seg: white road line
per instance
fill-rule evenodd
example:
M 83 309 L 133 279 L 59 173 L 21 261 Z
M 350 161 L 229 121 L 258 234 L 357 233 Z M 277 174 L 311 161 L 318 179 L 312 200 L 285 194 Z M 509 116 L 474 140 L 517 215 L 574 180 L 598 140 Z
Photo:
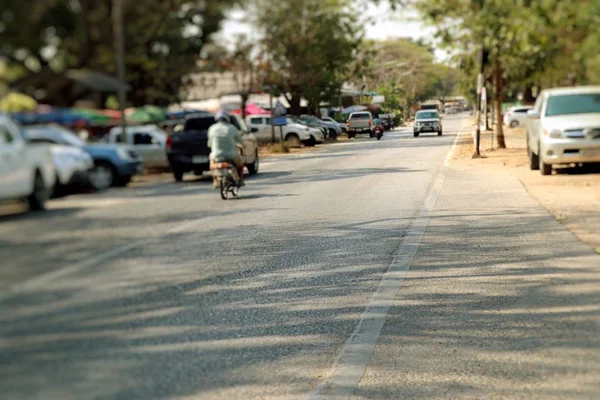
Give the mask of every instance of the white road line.
M 334 361 L 329 378 L 320 384 L 309 396 L 311 400 L 334 399 L 347 399 L 357 387 L 363 376 L 374 350 L 389 311 L 417 252 L 444 184 L 451 157 L 455 150 L 459 136 L 457 135 L 451 148 L 435 177 L 424 204 L 399 248 L 398 248 L 388 269 L 383 276 L 369 304 L 363 313 L 356 328 Z

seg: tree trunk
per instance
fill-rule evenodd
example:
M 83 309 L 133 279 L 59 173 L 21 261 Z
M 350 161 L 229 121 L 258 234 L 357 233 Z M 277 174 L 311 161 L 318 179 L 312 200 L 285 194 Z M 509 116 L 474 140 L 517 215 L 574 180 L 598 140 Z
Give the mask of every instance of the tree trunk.
M 533 86 L 532 84 L 528 84 L 524 89 L 523 94 L 523 100 L 522 100 L 524 104 L 533 104 L 535 103 L 535 99 L 533 95 Z
M 301 113 L 301 107 L 300 103 L 301 97 L 299 94 L 295 93 L 291 93 L 291 96 L 289 100 L 288 100 L 290 104 L 290 111 L 292 115 L 300 115 Z
M 241 113 L 242 119 L 244 119 L 245 121 L 246 115 L 246 105 L 248 101 L 249 97 L 249 94 L 246 92 L 242 93 L 241 94 Z
M 494 72 L 495 90 L 495 102 L 497 123 L 496 126 L 496 133 L 498 148 L 504 149 L 506 146 L 503 129 L 503 120 L 502 105 L 504 97 L 504 91 L 503 72 L 499 62 L 497 62 L 495 68 Z

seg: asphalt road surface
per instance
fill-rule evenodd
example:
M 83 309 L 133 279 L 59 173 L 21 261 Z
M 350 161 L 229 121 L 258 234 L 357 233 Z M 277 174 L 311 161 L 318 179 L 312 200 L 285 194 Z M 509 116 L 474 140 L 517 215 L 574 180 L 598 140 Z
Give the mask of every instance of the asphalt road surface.
M 473 260 L 468 248 L 455 252 L 457 246 L 468 246 L 470 235 L 484 232 L 454 230 L 443 217 L 433 219 L 437 203 L 456 210 L 452 198 L 460 198 L 460 179 L 448 166 L 447 157 L 458 132 L 468 126 L 466 117 L 446 117 L 444 136 L 426 135 L 414 139 L 409 129 L 389 133 L 380 141 L 364 138 L 318 148 L 309 152 L 265 160 L 258 176 L 248 179 L 237 200 L 222 201 L 207 179 L 188 178 L 183 184 L 162 183 L 145 187 L 117 189 L 93 195 L 77 195 L 54 201 L 46 213 L 0 216 L 0 397 L 10 399 L 248 399 L 345 398 L 351 395 L 367 398 L 476 398 L 483 393 L 503 393 L 462 376 L 441 388 L 458 357 L 460 334 L 448 333 L 471 321 L 473 330 L 489 329 L 509 342 L 516 337 L 514 325 L 494 326 L 493 320 L 470 320 L 466 312 L 449 313 L 447 309 L 476 308 L 486 301 L 500 310 L 506 289 L 470 287 L 461 268 L 492 265 L 494 260 Z M 490 377 L 497 371 L 506 384 L 512 378 L 499 366 L 482 367 Z M 597 351 L 597 325 L 585 330 Z M 583 254 L 590 266 L 598 260 L 575 245 L 576 255 Z M 487 284 L 496 277 L 478 272 L 473 276 Z M 532 214 L 541 212 L 539 206 L 522 197 Z M 514 232 L 504 226 L 499 235 L 524 233 L 523 225 Z M 486 354 L 486 346 L 472 346 L 466 352 Z M 505 360 L 507 371 L 525 361 Z M 443 186 L 457 192 L 439 198 Z M 528 255 L 512 255 L 525 263 Z M 455 275 L 453 280 L 441 279 L 440 275 Z M 440 265 L 453 266 L 442 274 Z M 409 353 L 411 359 L 396 364 Z M 489 342 L 492 348 L 505 342 Z M 409 297 L 399 306 L 404 292 Z M 436 336 L 429 328 L 445 333 Z M 438 241 L 443 252 L 435 252 Z

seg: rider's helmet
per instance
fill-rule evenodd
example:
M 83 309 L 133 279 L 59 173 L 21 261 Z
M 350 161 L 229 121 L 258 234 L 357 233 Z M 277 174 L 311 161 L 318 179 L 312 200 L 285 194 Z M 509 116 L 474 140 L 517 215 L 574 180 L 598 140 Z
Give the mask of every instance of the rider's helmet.
M 215 115 L 215 121 L 219 122 L 223 122 L 229 124 L 231 123 L 231 119 L 228 113 L 224 110 L 219 110 Z

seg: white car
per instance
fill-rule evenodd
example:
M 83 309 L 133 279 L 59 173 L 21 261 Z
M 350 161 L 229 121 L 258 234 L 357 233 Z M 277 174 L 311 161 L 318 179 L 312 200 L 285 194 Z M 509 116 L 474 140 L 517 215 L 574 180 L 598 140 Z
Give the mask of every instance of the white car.
M 287 125 L 281 127 L 275 126 L 275 132 L 276 140 L 283 136 L 284 141 L 299 144 L 300 142 L 308 146 L 314 145 L 315 143 L 324 141 L 323 133 L 317 129 L 309 127 L 289 117 L 286 117 Z M 268 115 L 248 115 L 246 118 L 246 123 L 251 129 L 259 142 L 267 143 L 272 140 L 271 117 Z
M 138 126 L 128 126 L 124 129 L 126 130 L 127 145 L 131 146 L 142 157 L 144 167 L 149 168 L 167 168 L 169 165 L 166 152 L 166 144 L 168 136 L 167 132 L 154 125 L 142 125 Z M 122 143 L 121 138 L 122 129 L 119 127 L 114 127 L 109 131 L 108 138 L 108 142 L 112 144 Z
M 518 106 L 516 107 L 510 107 L 504 115 L 504 125 L 509 126 L 512 128 L 516 128 L 520 126 L 525 126 L 526 124 L 528 111 L 532 110 L 534 106 Z
M 8 201 L 26 199 L 31 209 L 36 210 L 44 209 L 46 201 L 54 186 L 56 177 L 56 173 L 53 163 L 52 154 L 49 146 L 43 146 L 29 145 L 23 136 L 20 127 L 7 117 L 0 115 L 0 201 Z
M 334 118 L 328 117 L 323 117 L 325 118 L 320 118 L 324 121 L 337 124 L 341 131 L 345 133 L 347 133 L 347 127 L 345 122 L 338 122 L 333 119 Z
M 91 156 L 81 148 L 72 146 L 56 144 L 40 134 L 36 128 L 25 128 L 24 135 L 30 144 L 48 145 L 52 155 L 53 162 L 56 172 L 56 180 L 53 192 L 57 194 L 61 192 L 66 188 L 79 185 L 83 186 L 90 184 L 89 175 L 94 166 L 94 162 Z
M 543 175 L 551 175 L 553 165 L 562 164 L 595 163 L 600 162 L 600 86 L 587 86 L 582 87 L 563 88 L 544 90 L 539 94 L 534 109 L 528 112 L 527 131 L 527 144 L 530 168 L 534 170 L 539 169 Z

